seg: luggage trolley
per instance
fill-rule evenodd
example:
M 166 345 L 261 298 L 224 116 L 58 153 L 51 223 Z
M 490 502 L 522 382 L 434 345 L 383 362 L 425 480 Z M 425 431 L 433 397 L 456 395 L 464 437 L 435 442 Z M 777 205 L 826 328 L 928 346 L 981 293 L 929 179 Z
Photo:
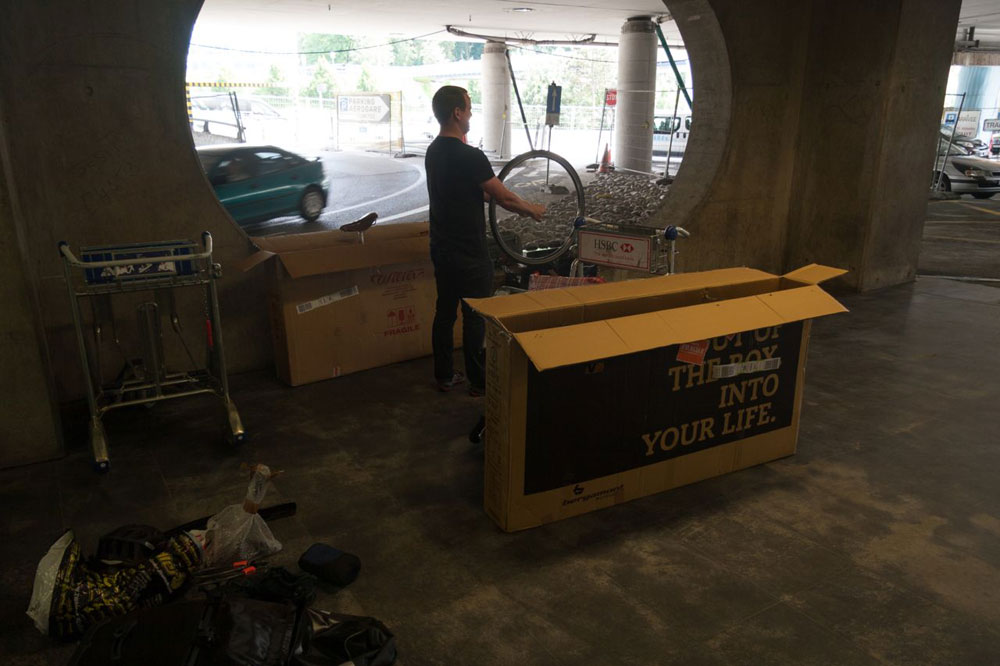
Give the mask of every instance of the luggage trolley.
M 568 252 L 574 257 L 569 273 L 571 278 L 581 276 L 584 263 L 664 275 L 676 273 L 676 241 L 691 236 L 683 227 L 671 225 L 661 228 L 632 224 L 611 224 L 586 216 L 584 187 L 575 169 L 566 159 L 550 151 L 536 150 L 516 156 L 502 168 L 496 177 L 525 198 L 546 204 L 559 218 L 532 225 L 536 228 L 547 225 L 550 239 L 547 247 L 530 249 L 521 245 L 518 233 L 514 230 L 502 228 L 495 200 L 489 202 L 488 216 L 490 228 L 495 241 L 502 252 L 519 264 L 537 266 L 550 264 Z M 554 164 L 562 168 L 554 175 L 549 167 Z
M 227 417 L 227 438 L 235 444 L 243 441 L 245 433 L 239 414 L 229 394 L 216 282 L 221 276 L 221 265 L 212 262 L 213 243 L 210 233 L 203 231 L 201 247 L 187 240 L 81 248 L 78 259 L 64 240 L 57 246 L 63 264 L 82 368 L 85 378 L 90 416 L 89 436 L 96 470 L 105 471 L 109 468 L 108 445 L 102 418 L 109 410 L 136 405 L 150 406 L 159 401 L 206 393 L 221 397 Z M 205 329 L 208 363 L 203 367 L 195 360 L 182 335 L 173 290 L 182 287 L 202 287 L 205 291 Z M 137 319 L 142 358 L 131 358 L 121 346 L 111 302 L 113 294 L 151 292 L 154 299 L 138 304 Z M 193 367 L 190 371 L 171 372 L 166 368 L 160 324 L 160 309 L 164 306 L 169 309 L 170 321 Z M 123 355 L 124 367 L 114 382 L 104 383 L 100 348 L 105 341 L 112 342 Z M 88 297 L 93 313 L 93 357 L 96 373 L 92 371 L 80 308 L 80 297 Z

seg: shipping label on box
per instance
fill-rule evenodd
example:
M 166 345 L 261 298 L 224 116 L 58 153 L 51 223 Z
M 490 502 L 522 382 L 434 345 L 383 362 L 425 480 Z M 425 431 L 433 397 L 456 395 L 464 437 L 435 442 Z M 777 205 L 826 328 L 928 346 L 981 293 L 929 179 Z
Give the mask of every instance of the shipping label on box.
M 354 235 L 333 231 L 253 239 L 261 249 L 244 263 L 244 271 L 271 260 L 275 265 L 275 278 L 269 304 L 276 367 L 279 378 L 293 386 L 339 376 L 395 362 L 421 357 L 431 353 L 431 330 L 436 300 L 434 273 L 429 254 L 427 223 L 407 223 L 371 228 L 363 245 Z M 461 316 L 455 326 L 456 347 L 461 345 Z

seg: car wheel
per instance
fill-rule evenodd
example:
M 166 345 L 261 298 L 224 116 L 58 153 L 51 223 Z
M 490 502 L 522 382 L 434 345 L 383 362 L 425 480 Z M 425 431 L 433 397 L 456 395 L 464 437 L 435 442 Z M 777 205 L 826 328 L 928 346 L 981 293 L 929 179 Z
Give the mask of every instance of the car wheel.
M 305 190 L 300 201 L 300 215 L 308 222 L 315 222 L 319 217 L 325 204 L 325 200 L 322 191 L 318 188 L 314 187 L 310 187 Z
M 940 177 L 940 184 L 939 191 L 950 192 L 951 190 L 951 186 L 949 178 L 946 174 L 940 174 L 940 172 L 935 172 L 935 179 Z
M 977 199 L 990 199 L 993 195 L 993 193 L 972 193 L 973 197 Z

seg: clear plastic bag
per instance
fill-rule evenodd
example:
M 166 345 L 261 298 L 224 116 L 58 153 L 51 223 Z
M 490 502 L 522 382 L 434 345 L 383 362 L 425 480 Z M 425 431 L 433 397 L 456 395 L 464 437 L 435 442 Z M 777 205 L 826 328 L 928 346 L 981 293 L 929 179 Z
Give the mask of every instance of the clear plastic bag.
M 207 525 L 205 554 L 207 566 L 224 566 L 240 560 L 251 560 L 267 556 L 281 550 L 282 546 L 274 537 L 266 522 L 257 513 L 265 495 L 267 485 L 272 476 L 269 468 L 265 465 L 255 465 L 252 469 L 252 474 L 243 505 L 236 504 L 228 506 L 210 518 Z

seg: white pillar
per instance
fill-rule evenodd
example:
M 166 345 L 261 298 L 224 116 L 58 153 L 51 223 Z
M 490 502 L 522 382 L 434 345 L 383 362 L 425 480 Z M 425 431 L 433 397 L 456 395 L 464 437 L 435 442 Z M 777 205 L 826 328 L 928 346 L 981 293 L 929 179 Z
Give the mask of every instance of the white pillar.
M 652 145 L 656 74 L 657 37 L 650 17 L 640 16 L 628 19 L 622 27 L 619 44 L 617 109 L 616 113 L 613 158 L 616 167 L 650 173 L 652 164 Z
M 506 57 L 506 46 L 500 43 L 488 42 L 485 46 L 481 61 L 482 71 L 482 115 L 479 119 L 482 129 L 483 151 L 497 153 L 501 159 L 511 157 L 511 85 Z M 474 116 L 472 122 L 477 122 Z

